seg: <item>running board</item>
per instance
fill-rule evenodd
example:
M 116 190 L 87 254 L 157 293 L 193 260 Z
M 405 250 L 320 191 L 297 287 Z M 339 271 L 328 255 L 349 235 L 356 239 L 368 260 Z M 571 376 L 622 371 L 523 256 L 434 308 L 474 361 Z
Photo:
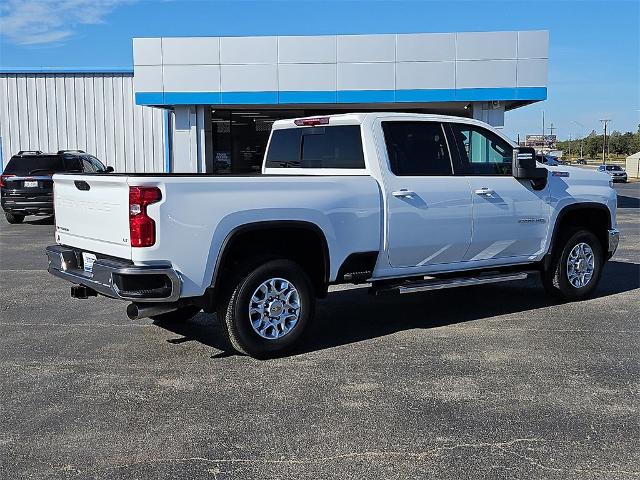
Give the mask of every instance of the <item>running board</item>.
M 462 277 L 447 279 L 433 278 L 398 284 L 381 287 L 373 287 L 372 292 L 374 295 L 395 294 L 403 294 L 468 286 L 522 280 L 526 279 L 531 272 L 519 272 L 515 273 L 499 273 L 478 275 L 471 277 Z

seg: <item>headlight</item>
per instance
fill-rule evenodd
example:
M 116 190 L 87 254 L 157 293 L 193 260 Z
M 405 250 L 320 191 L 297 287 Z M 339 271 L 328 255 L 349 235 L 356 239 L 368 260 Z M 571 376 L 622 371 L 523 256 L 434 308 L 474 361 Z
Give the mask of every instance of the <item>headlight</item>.
M 613 180 L 609 180 L 609 184 L 610 188 L 614 188 L 614 184 Z

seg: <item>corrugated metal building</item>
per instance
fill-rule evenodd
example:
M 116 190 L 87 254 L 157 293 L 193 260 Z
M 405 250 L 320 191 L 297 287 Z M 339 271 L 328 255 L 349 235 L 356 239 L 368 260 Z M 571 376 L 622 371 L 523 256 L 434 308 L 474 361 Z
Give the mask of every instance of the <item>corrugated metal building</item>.
M 166 111 L 136 105 L 134 99 L 133 70 L 112 71 L 44 70 L 33 69 L 9 70 L 0 70 L 0 138 L 2 166 L 6 165 L 11 156 L 21 150 L 40 150 L 44 152 L 53 152 L 63 149 L 80 149 L 93 154 L 118 171 L 161 172 L 165 170 L 165 152 L 168 147 L 163 128 L 167 115 Z

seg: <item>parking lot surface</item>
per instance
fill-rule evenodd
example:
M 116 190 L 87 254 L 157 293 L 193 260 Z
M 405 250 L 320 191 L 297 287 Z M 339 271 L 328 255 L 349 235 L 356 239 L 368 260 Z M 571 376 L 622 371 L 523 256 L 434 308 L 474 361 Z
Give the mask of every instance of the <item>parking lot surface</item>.
M 123 302 L 104 298 L 77 300 L 69 297 L 69 284 L 47 274 L 44 247 L 53 242 L 53 221 L 39 218 L 21 225 L 0 224 L 0 478 L 164 478 L 205 479 L 296 478 L 438 479 L 531 478 L 621 479 L 640 477 L 640 301 L 640 183 L 618 186 L 621 248 L 607 266 L 594 299 L 561 305 L 546 297 L 537 280 L 425 293 L 401 298 L 372 298 L 361 288 L 339 290 L 320 303 L 317 322 L 300 352 L 286 358 L 259 361 L 221 351 L 215 316 L 202 313 L 180 326 L 127 319 Z

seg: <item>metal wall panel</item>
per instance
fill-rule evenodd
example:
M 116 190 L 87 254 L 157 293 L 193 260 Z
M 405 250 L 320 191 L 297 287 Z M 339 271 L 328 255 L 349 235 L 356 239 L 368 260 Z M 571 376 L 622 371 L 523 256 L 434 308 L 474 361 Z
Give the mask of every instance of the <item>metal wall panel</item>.
M 41 150 L 45 152 L 53 152 L 63 149 L 81 149 L 93 154 L 119 172 L 162 172 L 164 168 L 164 139 L 163 110 L 139 106 L 134 103 L 133 75 L 126 73 L 44 73 L 0 73 L 0 136 L 2 140 L 2 169 L 11 156 L 21 150 Z
M 162 48 L 153 47 L 150 39 L 133 39 L 136 104 L 153 106 L 245 104 L 250 105 L 332 104 L 339 103 L 426 103 L 455 101 L 464 102 L 485 100 L 534 102 L 546 98 L 546 68 L 532 69 L 531 65 L 547 63 L 548 31 L 517 32 L 472 32 L 425 34 L 335 35 L 279 37 L 191 37 L 158 39 Z M 523 66 L 523 82 L 517 82 L 517 67 Z M 517 63 L 525 59 L 540 59 L 532 63 Z

